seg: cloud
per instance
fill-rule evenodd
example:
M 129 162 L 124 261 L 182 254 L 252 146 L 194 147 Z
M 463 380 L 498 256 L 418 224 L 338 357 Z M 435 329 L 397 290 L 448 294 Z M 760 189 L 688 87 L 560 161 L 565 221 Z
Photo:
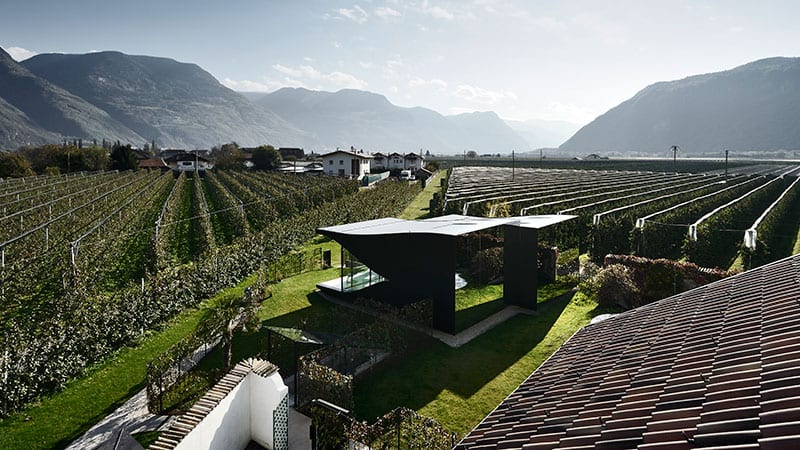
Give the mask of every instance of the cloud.
M 493 105 L 505 100 L 516 100 L 517 96 L 511 91 L 493 91 L 470 85 L 464 84 L 458 85 L 453 94 L 456 97 L 468 101 L 484 105 Z
M 445 81 L 437 78 L 426 80 L 420 77 L 414 77 L 408 81 L 408 85 L 410 88 L 423 87 L 429 87 L 437 91 L 443 91 L 447 89 L 448 85 Z
M 364 69 L 371 69 L 374 65 L 373 63 L 369 62 L 360 61 L 359 64 L 360 67 Z
M 301 83 L 305 86 L 309 86 L 319 89 L 340 89 L 344 88 L 363 89 L 367 88 L 367 82 L 358 78 L 351 74 L 339 71 L 335 71 L 328 73 L 324 73 L 309 65 L 303 65 L 296 67 L 286 66 L 279 64 L 274 64 L 273 69 L 285 76 L 290 80 Z
M 386 19 L 387 18 L 397 17 L 401 17 L 402 14 L 398 11 L 390 7 L 385 6 L 379 7 L 374 9 L 374 14 L 379 17 Z
M 261 83 L 249 80 L 234 80 L 229 78 L 225 78 L 220 82 L 225 86 L 235 91 L 246 92 L 270 92 L 284 86 L 285 85 L 275 82 Z
M 350 8 L 341 8 L 336 11 L 341 16 L 356 22 L 360 24 L 366 22 L 369 16 L 367 12 L 357 4 Z
M 39 53 L 24 48 L 15 46 L 11 46 L 7 47 L 3 46 L 5 50 L 15 61 L 19 62 L 34 56 Z
M 455 14 L 448 10 L 439 6 L 428 6 L 426 1 L 424 2 L 422 12 L 434 18 L 447 20 L 451 20 L 455 19 Z
M 396 59 L 388 60 L 386 61 L 386 65 L 387 69 L 391 70 L 395 70 L 403 66 L 404 63 L 403 63 L 402 59 L 398 58 Z

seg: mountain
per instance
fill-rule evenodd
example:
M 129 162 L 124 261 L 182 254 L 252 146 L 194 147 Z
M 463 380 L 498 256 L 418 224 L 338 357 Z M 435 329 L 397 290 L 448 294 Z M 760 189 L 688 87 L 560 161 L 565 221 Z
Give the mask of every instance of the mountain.
M 33 73 L 107 111 L 110 116 L 142 136 L 137 142 L 143 143 L 154 139 L 160 147 L 207 148 L 215 144 L 234 141 L 247 146 L 264 144 L 291 145 L 303 134 L 266 108 L 257 108 L 243 96 L 223 86 L 210 74 L 194 64 L 182 63 L 166 58 L 130 55 L 108 51 L 85 54 L 39 54 L 21 63 Z
M 578 124 L 564 121 L 543 120 L 537 119 L 523 121 L 507 120 L 506 123 L 518 134 L 528 142 L 532 149 L 558 147 L 578 131 L 582 126 Z
M 33 145 L 59 141 L 63 138 L 58 134 L 48 131 L 32 122 L 25 113 L 0 98 L 0 150 L 5 149 L 13 149 L 23 145 Z
M 684 153 L 717 152 L 727 149 L 734 151 L 752 151 L 800 149 L 800 129 L 797 125 L 797 119 L 800 115 L 800 58 L 775 57 L 752 62 L 727 71 L 693 76 L 681 80 L 657 83 L 647 87 L 628 100 L 613 108 L 581 129 L 559 148 L 566 151 L 597 152 L 617 151 L 667 154 L 671 145 L 678 145 Z
M 81 98 L 35 75 L 22 65 L 13 60 L 6 52 L 0 49 L 0 148 L 15 148 L 21 145 L 60 141 L 64 137 L 92 138 L 129 141 L 142 139 L 138 134 L 115 120 L 104 111 L 92 105 Z
M 465 150 L 475 150 L 479 152 L 508 152 L 513 149 L 528 148 L 527 143 L 494 113 L 479 113 L 445 116 L 429 109 L 418 107 L 400 107 L 392 104 L 383 95 L 352 89 L 346 89 L 335 92 L 315 91 L 302 88 L 283 88 L 272 93 L 257 97 L 254 104 L 274 112 L 299 129 L 307 131 L 306 146 L 327 148 L 352 146 L 369 150 L 409 152 L 423 148 L 439 154 L 461 153 Z

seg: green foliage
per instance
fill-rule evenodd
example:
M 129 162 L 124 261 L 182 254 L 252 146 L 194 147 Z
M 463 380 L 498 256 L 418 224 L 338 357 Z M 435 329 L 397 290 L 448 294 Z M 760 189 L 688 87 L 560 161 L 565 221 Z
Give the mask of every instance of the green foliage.
M 620 264 L 612 264 L 600 270 L 594 278 L 591 283 L 587 284 L 590 290 L 596 297 L 601 307 L 611 308 L 618 307 L 629 309 L 640 306 L 641 293 L 633 281 L 631 270 Z
M 128 170 L 138 170 L 138 161 L 130 145 L 130 144 L 124 146 L 118 143 L 112 147 L 110 156 L 112 169 L 123 171 Z
M 788 185 L 777 181 L 718 212 L 699 225 L 697 231 L 697 241 L 693 241 L 686 237 L 683 243 L 683 253 L 689 260 L 702 266 L 726 268 L 730 266 L 739 251 L 744 230 L 748 228 L 764 210 L 769 205 L 773 202 Z
M 422 449 L 439 450 L 448 450 L 454 447 L 457 442 L 456 435 L 443 427 L 440 423 L 431 418 L 425 417 L 408 408 L 401 407 L 393 410 L 379 418 L 374 424 L 370 425 L 366 423 L 355 424 L 351 427 L 347 436 L 353 441 L 365 443 L 371 448 L 389 450 L 393 449 L 400 450 Z
M 252 161 L 256 169 L 261 170 L 272 170 L 278 167 L 281 162 L 281 156 L 277 149 L 276 149 L 270 145 L 264 146 L 262 145 L 253 150 L 253 154 Z
M 0 365 L 5 371 L 0 383 L 1 417 L 43 395 L 58 390 L 70 379 L 80 374 L 87 365 L 97 361 L 188 307 L 239 281 L 314 236 L 316 228 L 349 221 L 367 220 L 396 214 L 418 193 L 418 188 L 404 183 L 383 183 L 375 188 L 341 198 L 333 196 L 318 197 L 309 192 L 309 203 L 320 200 L 319 207 L 309 207 L 294 215 L 273 221 L 268 229 L 237 238 L 231 243 L 188 265 L 163 267 L 158 271 L 145 274 L 143 286 L 137 281 L 110 293 L 96 290 L 96 286 L 80 285 L 74 289 L 63 284 L 61 277 L 67 269 L 62 253 L 54 253 L 54 260 L 41 259 L 35 264 L 7 263 L 6 282 L 0 300 L 3 333 L 0 337 Z M 114 258 L 115 253 L 102 247 L 86 246 L 80 250 L 85 261 L 101 261 L 105 254 Z M 45 266 L 53 283 L 39 287 L 40 296 L 30 302 L 30 280 L 42 281 Z M 159 178 L 159 173 L 124 175 L 141 186 Z M 91 271 L 102 270 L 102 265 L 87 265 L 83 266 L 84 276 L 92 279 Z M 119 190 L 119 196 L 131 194 L 125 190 Z M 117 199 L 111 196 L 109 202 L 114 203 Z M 342 195 L 348 191 L 343 186 Z
M 234 142 L 225 144 L 219 147 L 213 147 L 211 155 L 214 161 L 214 168 L 220 170 L 242 169 L 245 159 L 245 155 L 243 151 L 239 149 L 238 145 Z
M 503 271 L 503 247 L 492 247 L 480 251 L 472 258 L 470 266 L 470 276 L 476 280 L 482 285 L 496 279 L 502 275 Z
M 95 146 L 80 148 L 76 146 L 45 145 L 38 147 L 29 147 L 22 150 L 22 153 L 30 163 L 33 170 L 39 173 L 43 173 L 47 167 L 58 167 L 61 173 L 68 173 L 82 171 L 98 171 L 107 170 L 109 166 L 109 158 L 106 149 Z
M 622 265 L 628 268 L 634 283 L 642 298 L 642 304 L 653 302 L 693 288 L 713 282 L 728 276 L 733 273 L 718 269 L 703 268 L 691 263 L 681 262 L 665 259 L 650 259 L 641 257 L 625 255 L 608 255 L 605 260 L 605 266 Z
M 766 180 L 754 178 L 739 186 L 711 197 L 695 201 L 685 206 L 658 216 L 652 221 L 647 221 L 642 230 L 635 230 L 631 237 L 632 241 L 631 248 L 636 250 L 637 255 L 652 258 L 680 259 L 684 254 L 683 245 L 687 235 L 689 225 L 717 207 L 742 195 L 765 181 Z
M 20 153 L 4 152 L 0 152 L 0 178 L 17 178 L 31 176 L 35 175 L 28 161 Z
M 742 247 L 741 251 L 746 269 L 766 264 L 788 255 L 798 253 L 792 248 L 800 226 L 800 182 L 792 187 L 775 207 L 768 212 L 757 228 L 757 243 L 755 252 Z

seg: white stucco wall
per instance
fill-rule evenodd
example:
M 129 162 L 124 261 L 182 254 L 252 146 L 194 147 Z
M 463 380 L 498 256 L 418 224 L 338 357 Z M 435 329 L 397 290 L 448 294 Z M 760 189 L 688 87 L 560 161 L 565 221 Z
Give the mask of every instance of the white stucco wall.
M 250 427 L 252 440 L 267 448 L 274 448 L 273 435 L 273 412 L 288 393 L 288 387 L 285 386 L 278 372 L 276 372 L 268 377 L 262 377 L 252 373 L 247 377 L 250 378 L 251 400 Z
M 273 448 L 273 412 L 288 394 L 288 390 L 277 371 L 266 378 L 251 372 L 176 446 L 174 450 L 234 450 L 243 449 L 252 440 L 267 448 Z
M 176 446 L 174 450 L 231 450 L 242 449 L 250 442 L 250 389 L 248 377 L 243 380 Z

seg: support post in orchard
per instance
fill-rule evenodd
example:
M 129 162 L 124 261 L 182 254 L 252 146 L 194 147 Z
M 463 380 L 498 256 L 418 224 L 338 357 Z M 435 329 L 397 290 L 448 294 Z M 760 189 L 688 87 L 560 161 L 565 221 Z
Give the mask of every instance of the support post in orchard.
M 677 162 L 676 157 L 677 153 L 680 148 L 680 147 L 676 145 L 672 145 L 670 149 L 673 153 L 673 162 L 674 170 L 677 174 Z

